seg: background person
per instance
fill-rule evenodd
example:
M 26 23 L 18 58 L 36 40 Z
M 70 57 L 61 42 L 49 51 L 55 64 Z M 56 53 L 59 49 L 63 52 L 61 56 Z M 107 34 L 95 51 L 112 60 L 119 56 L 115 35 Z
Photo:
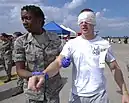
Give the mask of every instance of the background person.
M 0 36 L 1 42 L 0 51 L 1 59 L 2 61 L 0 62 L 2 62 L 1 65 L 3 65 L 4 68 L 6 72 L 7 76 L 7 80 L 3 81 L 6 83 L 10 81 L 11 81 L 11 77 L 12 63 L 12 49 L 11 48 L 12 44 L 11 35 L 9 35 L 5 33 L 2 33 L 0 34 L 1 38 Z

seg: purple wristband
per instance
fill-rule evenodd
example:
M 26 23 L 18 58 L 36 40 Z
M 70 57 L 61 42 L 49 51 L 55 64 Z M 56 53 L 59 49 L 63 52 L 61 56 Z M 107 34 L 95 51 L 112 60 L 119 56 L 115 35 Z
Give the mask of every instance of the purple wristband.
M 40 72 L 32 72 L 33 77 L 35 75 L 45 75 L 45 79 L 48 79 L 49 77 L 50 76 L 46 73 Z
M 35 75 L 42 75 L 44 73 L 40 72 L 32 72 L 33 77 Z

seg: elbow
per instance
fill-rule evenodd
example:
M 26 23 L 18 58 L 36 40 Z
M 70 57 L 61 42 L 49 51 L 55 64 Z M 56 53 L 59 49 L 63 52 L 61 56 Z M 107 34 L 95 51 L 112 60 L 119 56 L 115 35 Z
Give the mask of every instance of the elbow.
M 60 60 L 57 59 L 53 62 L 57 65 L 57 69 L 60 69 L 62 66 L 62 64 Z

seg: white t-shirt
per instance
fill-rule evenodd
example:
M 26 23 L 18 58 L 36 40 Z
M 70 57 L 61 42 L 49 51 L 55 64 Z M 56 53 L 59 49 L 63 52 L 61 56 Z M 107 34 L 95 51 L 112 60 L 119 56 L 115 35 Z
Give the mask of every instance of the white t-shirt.
M 96 36 L 94 39 L 90 40 L 83 39 L 81 36 L 78 36 L 77 38 L 70 40 L 66 43 L 62 50 L 61 55 L 63 55 L 66 57 L 71 57 L 73 66 L 72 71 L 72 93 L 73 93 L 79 96 L 91 96 L 95 95 L 95 94 L 105 90 L 106 81 L 105 78 L 103 71 L 103 70 L 105 67 L 105 61 L 107 62 L 111 62 L 115 60 L 115 58 L 113 55 L 111 48 L 111 46 L 107 40 L 105 40 L 99 36 Z

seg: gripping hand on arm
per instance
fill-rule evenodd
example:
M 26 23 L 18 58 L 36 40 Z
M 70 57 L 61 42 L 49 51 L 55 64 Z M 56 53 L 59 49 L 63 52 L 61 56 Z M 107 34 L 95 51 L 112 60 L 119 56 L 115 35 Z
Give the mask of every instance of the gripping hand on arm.
M 31 77 L 30 79 L 29 77 L 28 87 L 29 89 L 36 90 L 38 88 L 39 89 L 44 82 L 44 81 L 50 77 L 52 77 L 57 74 L 57 73 L 61 67 L 67 68 L 70 64 L 71 63 L 71 59 L 69 58 L 65 58 L 65 57 L 60 55 L 60 56 L 57 57 L 56 60 L 53 61 L 41 74 L 36 72 L 33 74 L 37 74 L 36 75 Z M 38 74 L 40 75 L 37 75 Z

